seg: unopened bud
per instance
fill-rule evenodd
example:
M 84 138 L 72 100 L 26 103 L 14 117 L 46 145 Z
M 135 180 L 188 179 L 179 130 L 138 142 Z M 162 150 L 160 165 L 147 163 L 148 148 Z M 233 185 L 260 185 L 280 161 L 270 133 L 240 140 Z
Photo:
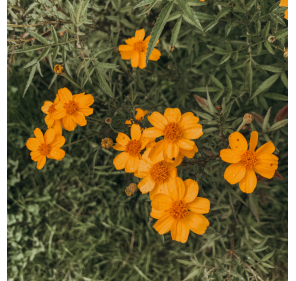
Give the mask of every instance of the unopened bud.
M 222 110 L 222 106 L 221 105 L 217 105 L 216 108 L 219 112 L 220 111 Z
M 274 36 L 270 36 L 269 35 L 268 40 L 270 43 L 274 43 L 276 41 L 276 37 Z
M 113 145 L 113 140 L 110 138 L 104 138 L 103 140 L 102 138 L 101 146 L 106 149 L 108 149 L 112 147 Z
M 283 55 L 286 60 L 288 60 L 288 47 L 286 50 L 284 46 L 284 54 Z
M 257 8 L 259 10 L 263 9 L 262 8 L 262 5 L 258 5 Z
M 172 69 L 172 65 L 168 65 L 168 69 Z
M 109 125 L 110 124 L 112 123 L 112 118 L 111 117 L 107 117 L 105 120 L 105 123 Z
M 242 130 L 246 130 L 247 128 L 248 127 L 244 126 L 243 125 Z
M 136 191 L 137 193 L 138 188 L 137 184 L 133 183 L 131 183 L 126 189 L 125 191 L 127 195 L 128 196 L 132 196 Z
M 175 46 L 174 45 L 170 45 L 169 48 L 168 48 L 170 53 L 174 52 L 175 48 Z
M 243 118 L 243 121 L 246 123 L 244 124 L 249 124 L 253 122 L 254 118 L 252 114 L 246 113 Z
M 65 74 L 65 70 L 63 66 L 58 64 L 56 66 L 55 64 L 54 71 L 55 73 L 59 75 L 63 75 L 62 76 Z

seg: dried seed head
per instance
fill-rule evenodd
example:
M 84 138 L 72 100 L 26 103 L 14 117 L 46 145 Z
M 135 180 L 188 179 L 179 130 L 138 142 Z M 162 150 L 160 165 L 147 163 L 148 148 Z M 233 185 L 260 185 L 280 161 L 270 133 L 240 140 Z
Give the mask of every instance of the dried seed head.
M 286 50 L 284 46 L 284 54 L 283 55 L 286 60 L 288 60 L 288 47 Z
M 257 8 L 259 10 L 263 9 L 262 8 L 262 5 L 258 5 Z
M 270 43 L 274 43 L 276 41 L 276 37 L 274 36 L 270 36 L 269 35 L 268 40 Z
M 58 64 L 56 66 L 55 64 L 54 71 L 55 73 L 59 75 L 64 75 L 65 74 L 65 70 L 63 66 Z
M 222 106 L 221 105 L 217 105 L 216 108 L 219 112 L 220 111 L 222 110 Z
M 104 138 L 103 140 L 102 138 L 101 146 L 106 149 L 110 149 L 113 145 L 113 140 L 110 138 Z
M 137 184 L 133 183 L 131 183 L 126 189 L 125 191 L 127 195 L 128 196 L 132 196 L 136 191 L 137 193 L 138 188 Z
M 243 121 L 247 124 L 249 124 L 253 122 L 254 118 L 252 114 L 246 113 L 243 118 Z
M 109 125 L 110 124 L 112 123 L 112 118 L 111 117 L 107 117 L 105 120 L 105 123 Z
M 172 52 L 170 53 L 174 52 L 175 48 L 175 46 L 174 45 L 170 45 L 169 48 L 169 52 Z
M 168 69 L 172 69 L 172 65 L 168 65 Z

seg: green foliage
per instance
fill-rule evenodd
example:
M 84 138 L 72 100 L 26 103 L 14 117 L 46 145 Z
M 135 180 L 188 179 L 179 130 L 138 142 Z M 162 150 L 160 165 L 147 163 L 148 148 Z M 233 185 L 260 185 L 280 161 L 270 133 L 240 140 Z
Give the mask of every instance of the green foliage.
M 279 0 L 241 0 L 171 1 L 83 0 L 69 1 L 47 0 L 8 0 L 8 244 L 8 280 L 75 280 L 79 281 L 118 280 L 287 280 L 287 112 L 288 90 L 287 61 L 282 54 L 287 44 L 288 28 L 284 15 L 286 8 L 279 6 Z M 128 198 L 123 190 L 132 182 L 138 183 L 140 179 L 115 169 L 112 163 L 117 151 L 104 149 L 100 146 L 101 138 L 110 137 L 115 141 L 118 131 L 130 134 L 124 120 L 135 118 L 135 108 L 162 112 L 169 107 L 179 107 L 182 113 L 193 111 L 200 119 L 205 134 L 195 142 L 199 150 L 193 159 L 185 159 L 178 169 L 178 175 L 184 179 L 192 178 L 200 184 L 200 196 L 210 199 L 211 208 L 207 216 L 211 224 L 203 236 L 191 233 L 186 245 L 171 240 L 170 234 L 160 235 L 152 228 L 155 222 L 149 215 L 151 208 L 149 196 L 138 193 Z M 46 131 L 45 116 L 40 109 L 46 99 L 53 101 L 59 88 L 68 87 L 74 95 L 83 91 L 95 96 L 94 114 L 87 117 L 88 125 L 71 132 L 63 131 L 66 141 L 66 157 L 60 162 L 49 160 L 40 172 L 25 145 L 36 126 Z M 274 142 L 279 160 L 279 168 L 273 179 L 268 180 L 258 176 L 258 185 L 252 195 L 242 194 L 237 185 L 231 186 L 224 179 L 224 171 L 228 165 L 219 158 L 219 151 L 228 146 L 228 136 L 241 125 L 245 113 L 252 113 L 256 120 L 240 130 L 248 141 L 251 129 L 259 132 L 258 147 L 268 141 Z M 132 69 L 130 61 L 121 59 L 117 47 L 143 27 L 150 38 L 147 58 L 156 44 L 162 55 L 158 62 L 150 61 L 144 69 Z M 53 69 L 56 64 L 63 64 L 69 79 L 54 73 Z M 150 126 L 146 115 L 141 125 L 145 128 Z M 112 118 L 111 126 L 104 123 L 107 116 Z M 272 34 L 277 39 L 272 43 L 269 39 Z

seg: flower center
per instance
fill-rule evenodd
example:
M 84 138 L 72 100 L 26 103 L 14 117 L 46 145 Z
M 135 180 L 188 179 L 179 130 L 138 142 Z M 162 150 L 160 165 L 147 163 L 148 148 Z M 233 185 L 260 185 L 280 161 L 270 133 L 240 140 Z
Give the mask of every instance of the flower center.
M 53 113 L 55 110 L 56 112 L 55 105 L 56 104 L 52 104 L 49 108 L 48 111 L 49 113 Z
M 135 43 L 134 46 L 134 50 L 137 51 L 144 51 L 145 47 L 145 46 L 144 42 L 140 41 L 139 41 Z
M 78 105 L 73 101 L 68 101 L 70 102 L 65 103 L 63 107 L 66 109 L 67 114 L 71 115 L 75 113 L 78 109 Z
M 127 145 L 126 148 L 126 152 L 130 154 L 131 156 L 135 156 L 139 154 L 141 150 L 141 142 L 137 140 L 130 140 Z
M 251 167 L 255 166 L 257 162 L 257 158 L 255 153 L 251 151 L 248 151 L 244 153 L 241 160 L 241 163 L 247 167 Z
M 180 136 L 181 138 L 182 132 L 181 128 L 180 128 L 178 123 L 176 123 L 172 122 L 167 125 L 166 126 L 164 130 L 164 134 L 165 138 L 171 141 L 176 141 Z
M 41 144 L 39 147 L 39 149 L 38 149 L 41 155 L 46 156 L 50 153 L 51 149 L 51 146 L 47 144 L 43 143 L 45 144 Z
M 182 201 L 175 201 L 172 203 L 172 207 L 169 212 L 170 212 L 170 216 L 171 215 L 176 219 L 182 219 L 187 216 L 188 210 L 187 204 Z
M 150 176 L 155 183 L 161 183 L 165 181 L 169 178 L 168 171 L 169 173 L 168 167 L 167 167 L 161 163 L 163 162 L 158 162 L 151 167 L 150 172 Z

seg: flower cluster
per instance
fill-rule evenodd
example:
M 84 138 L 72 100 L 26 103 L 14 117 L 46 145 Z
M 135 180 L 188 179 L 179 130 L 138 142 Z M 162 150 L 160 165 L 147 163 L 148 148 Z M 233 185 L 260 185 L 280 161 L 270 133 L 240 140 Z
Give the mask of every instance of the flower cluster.
M 153 127 L 142 130 L 139 124 L 131 124 L 131 138 L 122 132 L 118 134 L 114 148 L 121 152 L 113 161 L 115 168 L 119 170 L 124 169 L 128 173 L 134 173 L 135 177 L 142 178 L 138 185 L 139 190 L 144 194 L 148 192 L 152 203 L 152 209 L 151 216 L 159 220 L 153 227 L 161 234 L 171 231 L 172 239 L 184 243 L 187 241 L 190 230 L 198 234 L 203 234 L 209 224 L 207 219 L 202 215 L 209 212 L 210 206 L 210 202 L 208 199 L 197 197 L 199 188 L 197 182 L 189 179 L 184 181 L 178 177 L 176 167 L 181 164 L 184 157 L 192 158 L 198 150 L 193 140 L 198 138 L 203 135 L 202 129 L 202 125 L 198 124 L 199 120 L 193 113 L 189 112 L 182 115 L 178 108 L 167 108 L 163 115 L 158 112 L 154 112 L 147 118 Z M 148 112 L 138 109 L 137 110 L 136 120 L 140 121 Z M 157 142 L 154 141 L 160 137 L 164 138 Z
M 46 162 L 46 158 L 61 160 L 65 155 L 65 151 L 59 148 L 65 144 L 65 139 L 62 135 L 62 128 L 68 131 L 73 131 L 77 125 L 84 126 L 87 124 L 85 117 L 93 114 L 93 108 L 89 107 L 94 103 L 94 99 L 92 95 L 83 93 L 74 95 L 66 88 L 63 88 L 59 90 L 54 102 L 49 101 L 45 101 L 41 109 L 46 114 L 45 121 L 48 128 L 43 137 L 41 130 L 37 127 L 34 131 L 35 138 L 30 138 L 26 144 L 27 148 L 32 151 L 30 155 L 32 159 L 37 162 L 37 168 L 42 169 Z

